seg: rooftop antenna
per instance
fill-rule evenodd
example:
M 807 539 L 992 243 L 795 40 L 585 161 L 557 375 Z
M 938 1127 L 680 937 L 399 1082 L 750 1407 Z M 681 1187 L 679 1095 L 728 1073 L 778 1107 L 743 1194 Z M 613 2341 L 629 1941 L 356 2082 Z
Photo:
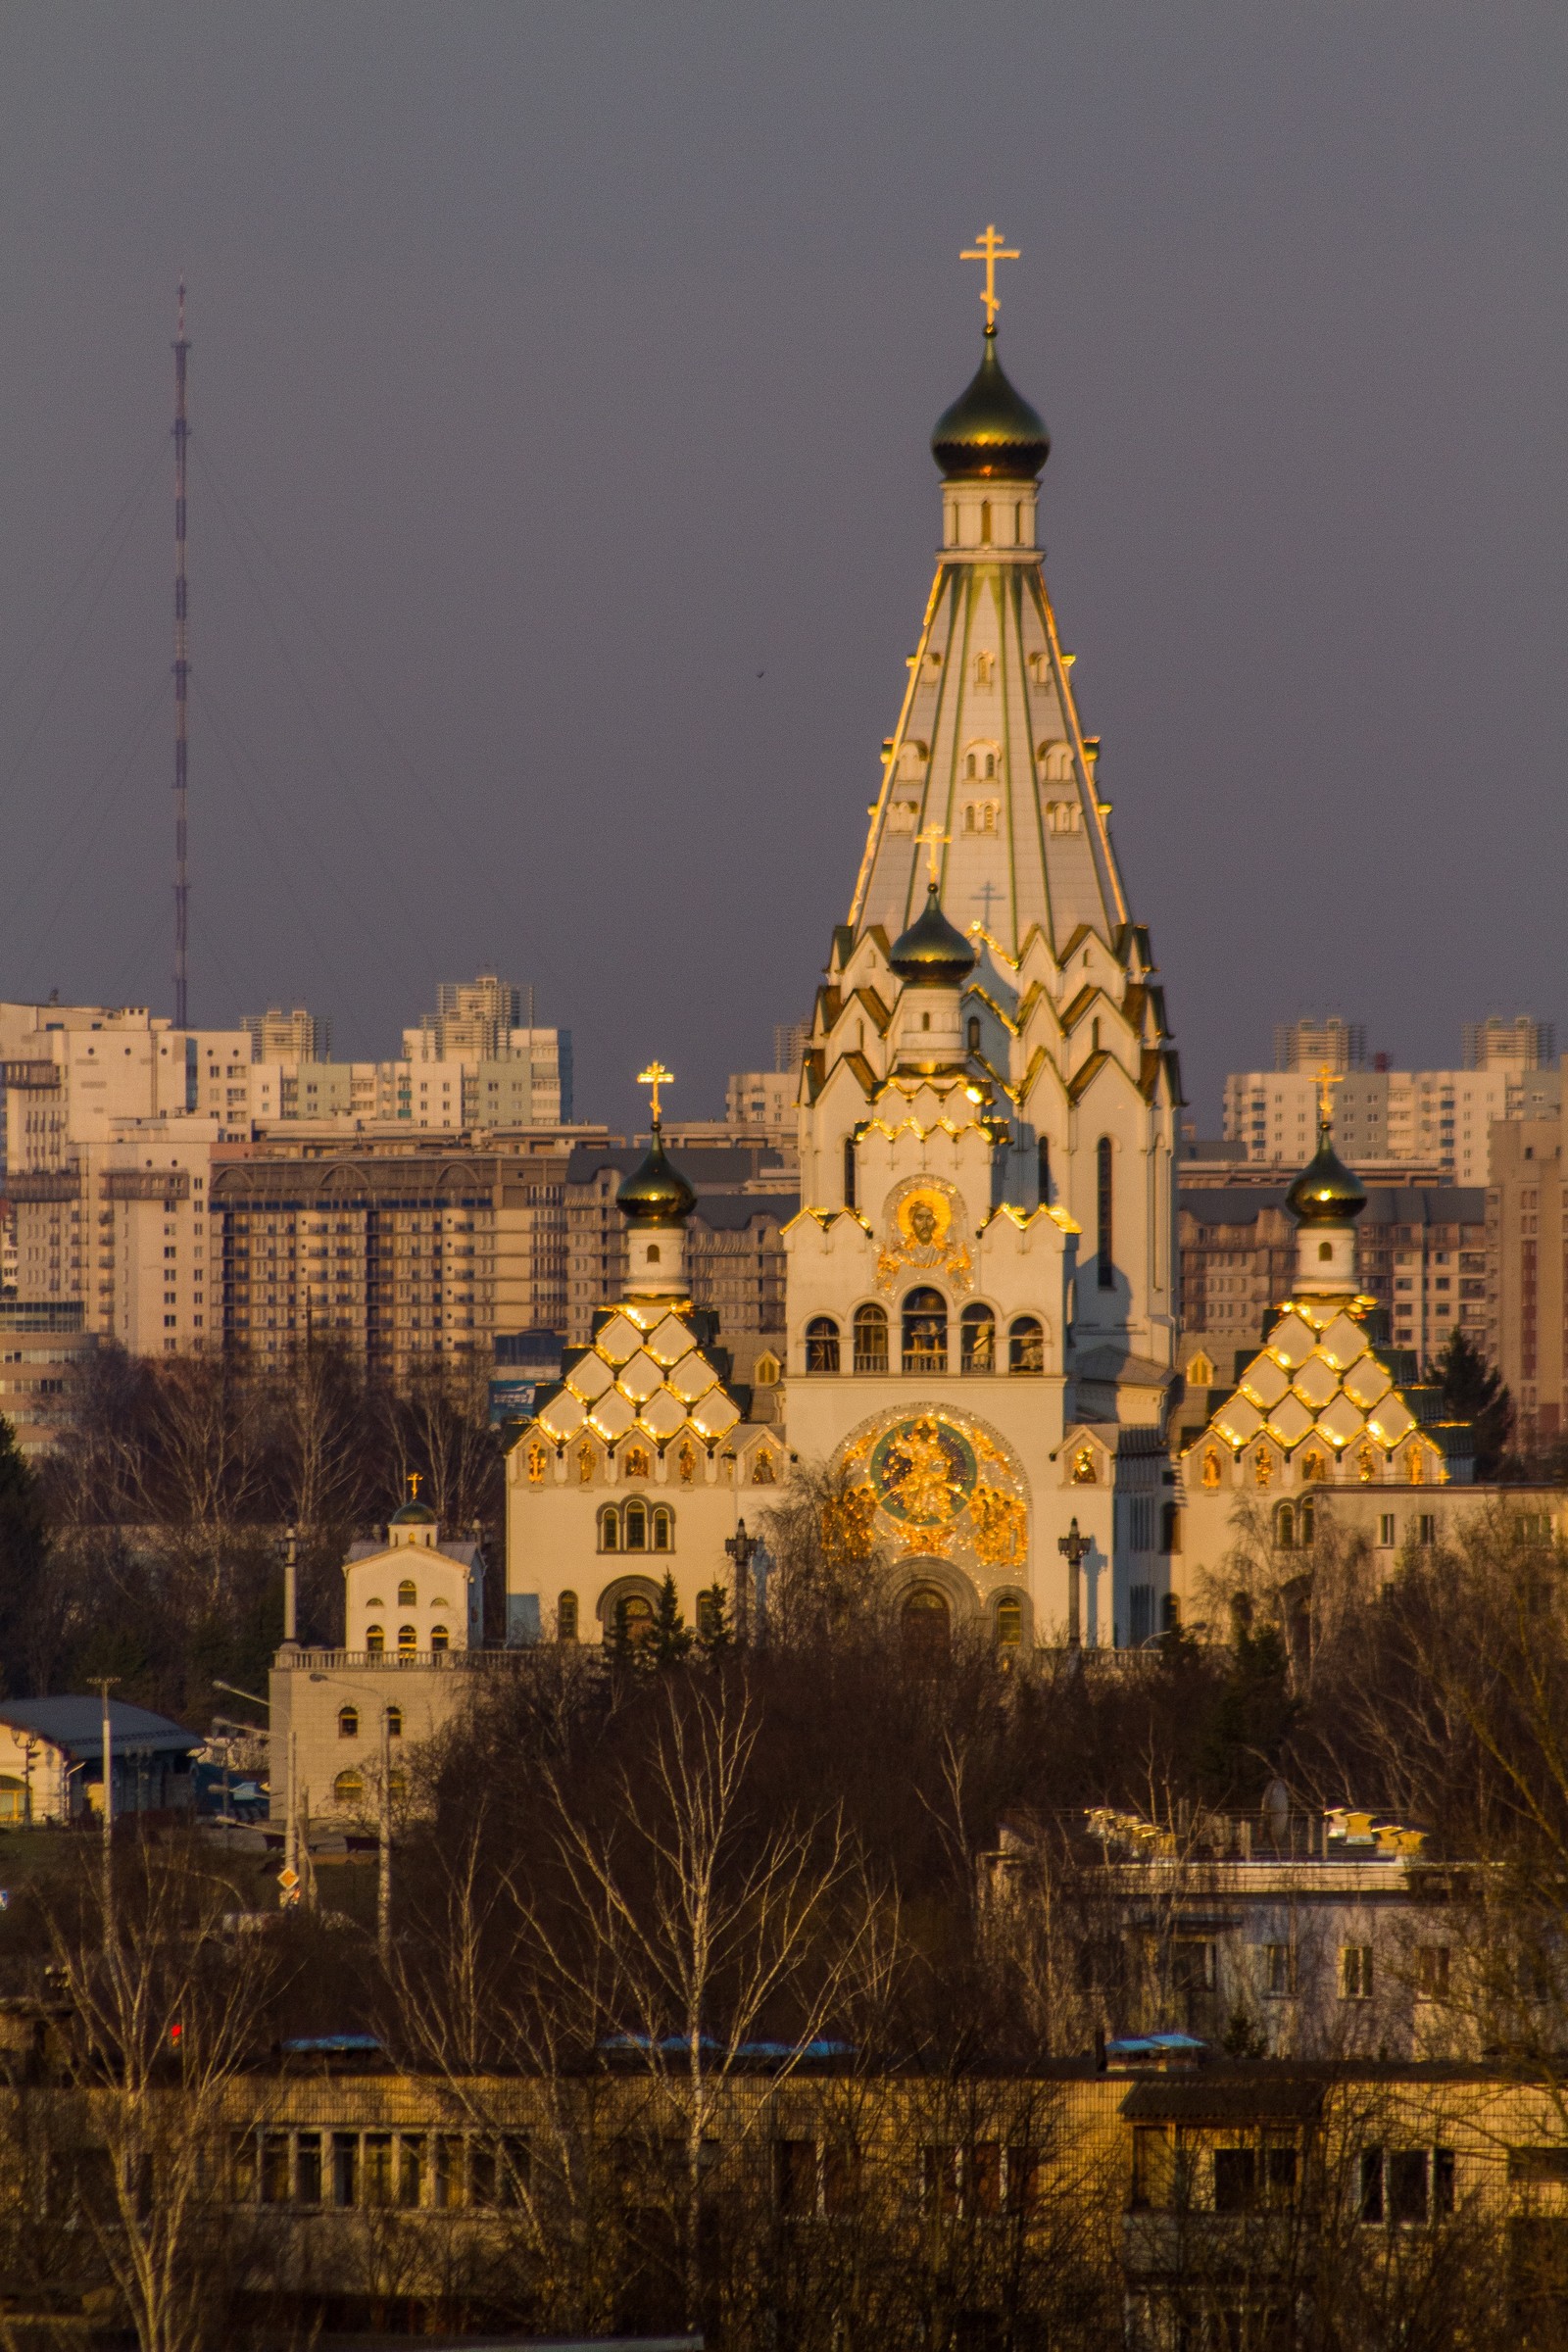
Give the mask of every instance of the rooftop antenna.
M 173 432 L 175 466 L 175 544 L 173 664 L 174 690 L 174 769 L 175 848 L 174 902 L 175 928 L 173 979 L 175 1030 L 187 1027 L 188 867 L 187 862 L 187 701 L 189 668 L 187 636 L 186 523 L 187 505 L 186 465 L 188 431 L 186 402 L 187 356 L 190 347 L 185 335 L 185 287 L 182 275 L 178 287 L 177 327 L 173 346 L 175 398 Z

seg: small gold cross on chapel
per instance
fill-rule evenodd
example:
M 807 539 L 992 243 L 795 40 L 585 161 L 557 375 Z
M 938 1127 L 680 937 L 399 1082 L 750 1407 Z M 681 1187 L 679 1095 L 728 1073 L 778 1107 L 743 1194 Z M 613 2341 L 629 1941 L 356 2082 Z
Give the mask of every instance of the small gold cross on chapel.
M 651 1114 L 654 1124 L 658 1125 L 661 1114 L 660 1086 L 674 1083 L 674 1074 L 656 1058 L 648 1067 L 638 1075 L 638 1084 L 648 1086 L 652 1089 L 651 1103 Z
M 988 334 L 992 329 L 1001 299 L 995 293 L 995 266 L 1000 261 L 1021 258 L 1020 250 L 1005 248 L 1002 235 L 992 223 L 977 239 L 976 248 L 961 250 L 960 259 L 983 261 L 986 267 L 985 286 L 980 298 L 985 309 Z
M 1327 1063 L 1321 1065 L 1318 1074 L 1318 1107 L 1320 1128 L 1326 1132 L 1333 1128 L 1333 1089 L 1344 1083 L 1343 1074 L 1335 1074 Z

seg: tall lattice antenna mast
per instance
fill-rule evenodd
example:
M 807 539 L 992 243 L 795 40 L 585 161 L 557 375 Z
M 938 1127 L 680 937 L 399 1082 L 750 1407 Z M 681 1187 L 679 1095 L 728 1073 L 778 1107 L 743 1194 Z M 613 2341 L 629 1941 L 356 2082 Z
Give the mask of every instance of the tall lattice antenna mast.
M 175 409 L 173 430 L 175 465 L 175 553 L 173 663 L 175 727 L 174 748 L 175 859 L 174 897 L 175 930 L 173 980 L 175 1029 L 187 1026 L 188 868 L 187 863 L 187 708 L 188 676 L 186 545 L 186 464 L 188 431 L 186 402 L 187 356 L 190 347 L 185 335 L 185 286 L 181 277 L 178 289 L 177 330 L 174 345 Z

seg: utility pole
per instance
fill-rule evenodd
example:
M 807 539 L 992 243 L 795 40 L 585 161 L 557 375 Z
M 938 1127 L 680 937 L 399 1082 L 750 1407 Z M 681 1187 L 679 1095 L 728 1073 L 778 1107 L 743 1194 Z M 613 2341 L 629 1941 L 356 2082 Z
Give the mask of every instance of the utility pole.
M 187 631 L 186 523 L 187 512 L 187 436 L 186 378 L 189 344 L 185 335 L 183 277 L 179 280 L 176 338 L 173 345 L 175 400 L 173 431 L 175 481 L 175 553 L 173 644 L 175 863 L 174 886 L 175 936 L 173 979 L 175 1031 L 187 1026 L 188 866 L 187 861 L 187 709 L 189 668 Z
M 285 1531 L 283 1617 L 283 1644 L 291 1647 L 297 1643 L 297 1596 L 298 1530 L 291 1524 Z

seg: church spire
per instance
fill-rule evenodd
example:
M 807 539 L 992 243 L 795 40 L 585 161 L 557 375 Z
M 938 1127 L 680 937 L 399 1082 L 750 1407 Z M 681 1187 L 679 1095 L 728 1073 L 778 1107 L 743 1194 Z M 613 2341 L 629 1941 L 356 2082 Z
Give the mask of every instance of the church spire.
M 1319 1074 L 1317 1149 L 1314 1157 L 1287 1193 L 1287 1205 L 1298 1222 L 1296 1292 L 1301 1296 L 1354 1296 L 1358 1290 L 1354 1225 L 1368 1202 L 1365 1189 L 1333 1150 L 1333 1074 L 1325 1067 Z
M 947 838 L 939 877 L 944 906 L 960 928 L 980 925 L 1010 958 L 1037 926 L 1057 956 L 1084 926 L 1111 945 L 1129 916 L 1097 779 L 1098 741 L 1083 734 L 1044 575 L 1036 526 L 1037 484 L 1051 448 L 1047 427 L 1002 368 L 996 324 L 995 264 L 1018 257 L 992 226 L 963 257 L 986 263 L 985 322 L 980 368 L 932 432 L 932 449 L 943 475 L 943 544 L 898 723 L 885 744 L 883 773 L 850 913 L 856 933 L 879 925 L 892 938 L 915 919 L 923 894 L 919 841 L 933 829 Z

